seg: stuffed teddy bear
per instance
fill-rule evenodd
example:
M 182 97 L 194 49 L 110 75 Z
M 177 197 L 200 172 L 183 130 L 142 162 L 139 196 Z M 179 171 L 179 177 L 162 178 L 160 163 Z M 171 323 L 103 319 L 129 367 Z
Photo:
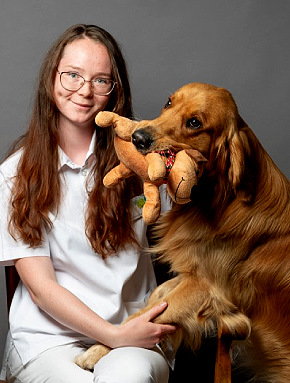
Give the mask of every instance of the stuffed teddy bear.
M 207 161 L 198 150 L 188 149 L 182 150 L 176 153 L 170 150 L 149 153 L 145 155 L 139 152 L 135 146 L 131 141 L 131 137 L 139 122 L 120 116 L 113 112 L 102 111 L 98 113 L 95 119 L 96 124 L 100 127 L 104 127 L 113 126 L 116 134 L 114 140 L 114 145 L 120 164 L 108 172 L 104 178 L 103 182 L 106 187 L 111 188 L 115 186 L 121 180 L 136 174 L 143 180 L 144 194 L 146 201 L 144 205 L 142 214 L 144 220 L 148 225 L 155 223 L 160 214 L 161 206 L 159 191 L 159 186 L 167 182 L 167 190 L 169 195 L 173 201 L 179 204 L 189 203 L 190 199 L 191 189 L 197 182 L 198 177 L 201 175 L 203 163 Z

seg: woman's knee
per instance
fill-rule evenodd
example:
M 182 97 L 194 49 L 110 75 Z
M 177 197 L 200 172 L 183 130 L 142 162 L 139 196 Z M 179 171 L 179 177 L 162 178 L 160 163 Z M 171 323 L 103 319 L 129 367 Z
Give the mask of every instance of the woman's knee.
M 24 367 L 14 346 L 9 353 L 8 364 L 8 372 L 7 376 L 9 382 L 36 383 L 41 383 L 45 382 L 50 383 L 59 383 L 63 382 L 72 383 L 74 382 L 93 383 L 93 373 L 80 369 L 73 361 L 75 356 L 85 350 L 76 344 L 70 344 L 52 348 L 42 353 L 31 361 Z
M 168 365 L 164 357 L 158 352 L 141 348 L 125 347 L 124 348 L 114 349 L 105 357 L 100 360 L 96 365 L 94 371 L 94 383 L 141 383 L 168 383 L 169 371 Z

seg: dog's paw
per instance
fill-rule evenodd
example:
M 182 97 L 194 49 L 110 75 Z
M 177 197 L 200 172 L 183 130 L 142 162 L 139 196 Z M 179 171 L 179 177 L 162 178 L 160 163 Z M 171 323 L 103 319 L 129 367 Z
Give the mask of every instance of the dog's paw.
M 102 345 L 95 345 L 91 347 L 86 351 L 75 358 L 74 362 L 80 367 L 87 370 L 93 370 L 95 364 L 103 357 L 108 354 L 111 350 L 109 347 Z
M 239 340 L 243 340 L 247 339 L 250 335 L 251 331 L 251 323 L 250 319 L 240 312 L 236 312 L 236 313 L 218 318 L 218 325 L 220 328 L 223 334 L 226 335 L 226 334 L 231 335 L 233 339 Z
M 202 305 L 198 314 L 199 318 L 203 319 L 207 325 L 215 323 L 223 335 L 228 335 L 235 339 L 239 340 L 243 340 L 247 339 L 250 335 L 251 331 L 251 320 L 240 311 L 238 309 L 234 304 L 222 296 L 218 297 L 213 294 L 209 299 L 204 301 L 203 305 Z

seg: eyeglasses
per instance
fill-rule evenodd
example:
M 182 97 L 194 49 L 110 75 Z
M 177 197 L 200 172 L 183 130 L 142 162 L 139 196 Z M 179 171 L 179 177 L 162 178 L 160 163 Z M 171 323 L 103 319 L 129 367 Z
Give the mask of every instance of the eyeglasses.
M 113 90 L 116 84 L 116 82 L 112 80 L 104 78 L 95 78 L 91 80 L 85 80 L 82 76 L 75 72 L 61 72 L 57 71 L 60 76 L 60 82 L 63 88 L 70 91 L 77 91 L 87 82 L 91 83 L 91 87 L 93 88 L 93 92 L 98 95 L 103 96 L 109 95 Z

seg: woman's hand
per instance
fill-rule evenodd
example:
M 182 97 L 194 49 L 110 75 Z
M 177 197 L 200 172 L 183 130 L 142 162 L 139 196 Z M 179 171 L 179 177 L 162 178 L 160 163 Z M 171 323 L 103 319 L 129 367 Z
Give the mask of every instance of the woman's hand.
M 162 304 L 155 306 L 145 313 L 133 319 L 126 322 L 120 326 L 117 327 L 117 333 L 113 337 L 112 341 L 107 345 L 113 348 L 126 346 L 141 347 L 151 349 L 158 343 L 162 340 L 162 337 L 166 334 L 174 333 L 178 328 L 176 325 L 166 324 L 160 324 L 154 323 L 151 321 L 164 311 L 167 307 L 167 303 L 163 302 Z

